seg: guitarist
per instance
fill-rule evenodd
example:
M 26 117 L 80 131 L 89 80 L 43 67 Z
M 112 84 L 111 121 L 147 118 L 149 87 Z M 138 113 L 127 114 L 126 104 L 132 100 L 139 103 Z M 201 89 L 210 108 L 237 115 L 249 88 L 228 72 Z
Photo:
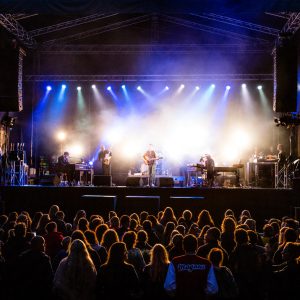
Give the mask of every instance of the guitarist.
M 111 175 L 111 164 L 112 152 L 109 150 L 107 148 L 106 150 L 104 145 L 103 144 L 100 148 L 100 151 L 98 155 L 98 159 L 101 165 L 102 169 L 101 175 Z
M 158 160 L 158 157 L 156 153 L 152 144 L 149 144 L 149 146 L 148 150 L 144 153 L 143 158 L 143 159 L 145 163 L 148 167 L 148 186 L 152 187 L 154 186 L 155 178 L 155 170 L 156 160 Z

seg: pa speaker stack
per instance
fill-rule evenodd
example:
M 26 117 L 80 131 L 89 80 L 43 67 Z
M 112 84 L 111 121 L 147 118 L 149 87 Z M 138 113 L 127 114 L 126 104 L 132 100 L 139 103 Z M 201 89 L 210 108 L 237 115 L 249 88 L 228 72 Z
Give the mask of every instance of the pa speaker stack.
M 93 184 L 96 186 L 112 186 L 112 176 L 110 175 L 94 175 L 93 178 Z
M 274 51 L 274 87 L 273 110 L 276 112 L 282 113 L 289 112 L 297 112 L 297 48 L 295 42 L 291 36 L 285 35 L 287 36 L 280 36 Z

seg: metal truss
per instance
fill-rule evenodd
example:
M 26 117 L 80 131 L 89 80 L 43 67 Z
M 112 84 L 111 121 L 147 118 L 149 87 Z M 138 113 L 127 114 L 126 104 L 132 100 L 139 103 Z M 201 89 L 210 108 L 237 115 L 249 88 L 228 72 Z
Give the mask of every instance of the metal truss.
M 94 44 L 86 44 L 82 45 L 74 44 L 65 44 L 44 46 L 40 48 L 40 54 L 68 54 L 72 55 L 77 54 L 116 54 L 120 53 L 124 54 L 141 53 L 167 53 L 188 54 L 217 51 L 224 53 L 250 53 L 257 54 L 270 53 L 274 44 L 270 42 L 269 44 L 239 44 L 108 44 L 104 45 Z
M 254 41 L 262 43 L 264 43 L 268 42 L 268 40 L 260 38 L 254 37 L 250 37 L 249 35 L 241 34 L 226 30 L 219 28 L 206 25 L 180 18 L 172 16 L 166 15 L 164 15 L 164 19 L 169 22 L 172 23 L 190 28 L 207 32 L 219 35 L 224 36 L 242 41 Z
M 30 34 L 15 20 L 11 14 L 0 14 L 0 24 L 16 37 L 23 45 L 28 47 L 29 48 L 35 48 L 37 44 L 36 42 Z
M 227 24 L 234 26 L 248 29 L 254 31 L 275 36 L 277 36 L 280 31 L 280 30 L 273 28 L 260 25 L 240 20 L 212 13 L 204 13 L 202 14 L 191 14 L 192 16 L 196 16 L 201 18 L 205 18 L 211 20 Z
M 296 32 L 300 27 L 300 13 L 296 12 L 298 13 L 291 13 L 289 18 L 287 22 L 284 26 L 281 31 L 283 33 L 288 33 L 295 34 Z
M 51 40 L 49 40 L 43 43 L 43 45 L 47 45 L 55 43 L 65 43 L 65 42 L 77 40 L 101 34 L 105 32 L 111 31 L 126 27 L 143 22 L 144 22 L 150 19 L 150 15 L 142 15 L 144 16 L 133 17 L 129 19 L 122 21 L 110 24 L 100 27 L 82 32 L 74 34 Z
M 45 27 L 39 29 L 33 30 L 29 32 L 33 37 L 42 35 L 57 31 L 62 30 L 91 22 L 92 22 L 106 18 L 110 18 L 110 17 L 118 15 L 118 13 L 113 13 L 115 14 L 104 15 L 106 14 L 95 14 L 72 20 Z
M 198 74 L 188 75 L 184 74 L 178 75 L 171 74 L 146 75 L 83 75 L 69 75 L 25 75 L 25 81 L 30 82 L 41 82 L 45 81 L 60 82 L 141 82 L 145 81 L 152 82 L 158 81 L 169 82 L 187 82 L 210 81 L 273 81 L 273 74 Z
M 285 12 L 280 12 L 276 13 L 272 12 L 265 12 L 265 14 L 277 17 L 279 18 L 288 19 L 290 18 L 291 13 Z

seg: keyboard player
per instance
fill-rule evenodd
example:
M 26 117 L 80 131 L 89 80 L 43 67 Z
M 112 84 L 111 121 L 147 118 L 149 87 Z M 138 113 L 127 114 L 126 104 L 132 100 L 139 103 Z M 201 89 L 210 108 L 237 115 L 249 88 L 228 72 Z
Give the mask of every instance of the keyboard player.
M 72 182 L 74 178 L 74 171 L 69 161 L 69 152 L 64 152 L 63 155 L 59 156 L 58 159 L 57 170 L 60 176 L 62 175 L 63 176 L 62 180 L 65 181 Z
M 214 172 L 215 164 L 213 159 L 210 154 L 205 154 L 204 158 L 203 159 L 205 166 L 205 168 L 207 172 L 207 186 L 209 187 L 213 187 L 214 185 Z M 201 159 L 200 160 L 201 162 Z

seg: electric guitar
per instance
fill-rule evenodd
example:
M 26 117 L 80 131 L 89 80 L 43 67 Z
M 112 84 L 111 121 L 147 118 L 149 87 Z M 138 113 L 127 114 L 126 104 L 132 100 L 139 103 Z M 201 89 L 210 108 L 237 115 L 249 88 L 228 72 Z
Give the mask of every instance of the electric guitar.
M 145 156 L 143 158 L 145 164 L 148 165 L 155 164 L 153 163 L 157 160 L 163 159 L 163 157 L 149 158 L 151 157 Z
M 112 156 L 108 153 L 106 153 L 104 159 L 103 158 L 103 163 L 106 165 L 110 165 L 111 157 Z

